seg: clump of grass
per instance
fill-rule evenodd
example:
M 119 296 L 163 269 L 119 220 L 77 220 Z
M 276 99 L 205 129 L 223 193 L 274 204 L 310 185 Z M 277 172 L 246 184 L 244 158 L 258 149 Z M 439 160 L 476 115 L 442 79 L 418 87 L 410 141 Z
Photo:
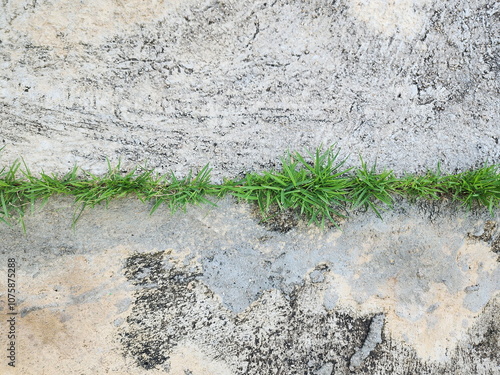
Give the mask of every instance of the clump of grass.
M 21 169 L 21 162 L 15 162 L 9 169 L 5 168 L 0 171 L 0 199 L 2 206 L 0 213 L 0 219 L 3 223 L 10 224 L 13 219 L 18 219 L 24 227 L 23 218 L 28 208 L 34 206 L 35 201 L 41 201 L 43 205 L 49 198 L 55 195 L 68 195 L 74 197 L 77 208 L 73 220 L 74 225 L 85 208 L 103 204 L 107 206 L 110 201 L 127 196 L 134 196 L 142 202 L 148 202 L 152 204 L 151 213 L 157 210 L 160 205 L 165 204 L 174 212 L 180 209 L 185 210 L 187 205 L 204 203 L 215 204 L 205 197 L 218 193 L 217 186 L 210 184 L 210 169 L 207 164 L 196 176 L 191 173 L 180 179 L 173 173 L 167 176 L 161 176 L 150 170 L 144 170 L 139 173 L 138 167 L 127 173 L 122 173 L 120 163 L 112 167 L 108 160 L 108 170 L 104 176 L 98 176 L 81 170 L 75 166 L 72 170 L 61 177 L 53 174 L 49 175 L 43 172 L 38 176 L 34 175 L 26 165 Z
M 210 174 L 211 170 L 207 164 L 194 177 L 191 171 L 183 178 L 177 178 L 174 173 L 170 173 L 170 180 L 163 177 L 157 177 L 152 187 L 147 194 L 142 197 L 142 201 L 154 201 L 151 213 L 155 212 L 159 206 L 163 204 L 167 205 L 172 213 L 178 210 L 186 210 L 187 205 L 191 204 L 196 205 L 204 203 L 216 206 L 215 203 L 205 197 L 220 195 L 220 186 L 210 184 Z
M 439 163 L 437 169 L 434 171 L 429 170 L 423 175 L 416 175 L 406 174 L 401 178 L 395 181 L 394 182 L 394 192 L 403 196 L 411 200 L 419 199 L 432 200 L 436 200 L 442 198 L 447 194 L 449 189 L 444 182 L 445 181 L 440 169 Z
M 356 171 L 355 175 L 351 180 L 350 193 L 351 207 L 356 208 L 362 206 L 366 208 L 370 207 L 376 213 L 378 217 L 381 217 L 379 210 L 381 208 L 378 203 L 382 203 L 389 207 L 392 207 L 393 199 L 391 194 L 394 193 L 394 184 L 397 180 L 392 171 L 384 171 L 380 173 L 376 173 L 376 166 L 374 164 L 370 169 L 360 156 L 361 164 L 361 168 Z
M 21 187 L 22 182 L 18 179 L 17 174 L 20 166 L 20 162 L 16 161 L 9 168 L 3 167 L 0 171 L 0 198 L 1 204 L 0 221 L 8 225 L 11 217 L 17 217 L 21 218 L 24 216 L 25 208 L 27 200 Z
M 15 218 L 24 226 L 23 215 L 38 201 L 45 202 L 54 195 L 73 196 L 78 207 L 74 217 L 74 223 L 85 208 L 108 203 L 112 200 L 128 196 L 134 196 L 141 201 L 151 205 L 151 214 L 161 206 L 165 205 L 170 211 L 185 210 L 188 205 L 207 204 L 216 205 L 211 198 L 219 198 L 229 194 L 241 200 L 256 203 L 265 218 L 276 212 L 276 208 L 280 211 L 295 211 L 307 219 L 309 223 L 323 226 L 327 220 L 337 226 L 337 220 L 347 210 L 363 207 L 372 210 L 381 218 L 381 209 L 392 208 L 394 195 L 399 195 L 412 201 L 419 199 L 433 200 L 447 198 L 457 202 L 469 209 L 483 205 L 493 214 L 495 208 L 500 207 L 500 177 L 498 165 L 485 165 L 481 168 L 450 175 L 442 175 L 439 164 L 435 171 L 428 171 L 422 175 L 406 174 L 398 179 L 390 169 L 378 173 L 375 165 L 369 167 L 360 157 L 361 167 L 355 170 L 344 167 L 345 159 L 339 159 L 339 152 L 331 147 L 325 150 L 319 148 L 313 153 L 301 154 L 297 152 L 289 153 L 281 159 L 281 169 L 257 173 L 253 172 L 238 180 L 227 180 L 218 185 L 211 183 L 210 170 L 208 164 L 195 174 L 191 172 L 181 178 L 174 174 L 160 175 L 144 168 L 137 168 L 125 173 L 121 171 L 120 164 L 113 166 L 108 162 L 108 171 L 102 177 L 83 171 L 76 166 L 63 176 L 50 175 L 43 172 L 38 175 L 33 174 L 25 164 L 17 161 L 10 166 L 0 169 L 0 221 L 10 225 Z
M 498 165 L 485 165 L 479 169 L 466 171 L 455 175 L 446 176 L 443 180 L 443 184 L 452 196 L 454 200 L 459 201 L 469 209 L 476 205 L 487 207 L 489 211 L 493 216 L 493 210 L 500 205 L 500 178 Z
M 256 202 L 264 215 L 268 214 L 271 207 L 275 205 L 281 210 L 296 210 L 302 215 L 308 218 L 309 222 L 321 225 L 327 220 L 336 223 L 334 216 L 343 216 L 338 208 L 349 202 L 348 193 L 348 188 L 350 181 L 347 175 L 348 169 L 343 168 L 344 160 L 338 162 L 338 152 L 334 153 L 330 148 L 323 153 L 319 148 L 314 155 L 309 154 L 313 162 L 307 162 L 299 152 L 290 153 L 281 160 L 282 164 L 282 170 L 259 173 L 250 173 L 231 190 L 231 194 L 243 200 Z

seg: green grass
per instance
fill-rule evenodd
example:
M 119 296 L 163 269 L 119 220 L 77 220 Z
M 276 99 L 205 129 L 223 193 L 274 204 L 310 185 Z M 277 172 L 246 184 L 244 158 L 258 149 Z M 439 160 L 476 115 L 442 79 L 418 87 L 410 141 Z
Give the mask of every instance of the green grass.
M 250 173 L 230 191 L 233 196 L 245 201 L 252 201 L 257 203 L 262 213 L 266 214 L 274 204 L 281 210 L 293 209 L 308 218 L 309 223 L 324 224 L 325 219 L 335 223 L 334 216 L 342 216 L 339 209 L 349 202 L 348 192 L 350 180 L 347 174 L 348 170 L 342 168 L 345 161 L 337 161 L 339 152 L 335 153 L 330 149 L 322 153 L 319 148 L 314 155 L 309 155 L 313 161 L 307 162 L 300 153 L 288 154 L 282 161 L 282 170 L 259 173 Z
M 492 213 L 500 204 L 500 182 L 499 165 L 485 165 L 481 168 L 451 175 L 443 175 L 439 168 L 421 175 L 406 174 L 398 178 L 389 169 L 378 172 L 375 165 L 370 167 L 360 158 L 361 167 L 357 169 L 344 167 L 345 160 L 339 160 L 339 152 L 331 148 L 304 155 L 297 152 L 288 154 L 281 159 L 281 169 L 248 174 L 240 180 L 227 180 L 220 184 L 212 184 L 210 177 L 211 170 L 208 165 L 195 174 L 191 173 L 181 178 L 172 173 L 168 175 L 160 175 L 150 170 L 138 168 L 123 174 L 119 164 L 113 167 L 108 161 L 108 171 L 102 177 L 86 172 L 75 166 L 71 171 L 61 176 L 43 173 L 33 174 L 24 163 L 16 162 L 0 170 L 0 221 L 10 225 L 17 220 L 24 226 L 23 217 L 37 202 L 45 202 L 54 195 L 66 195 L 74 197 L 76 204 L 74 224 L 84 209 L 102 204 L 106 205 L 116 198 L 134 196 L 142 202 L 150 204 L 152 214 L 164 205 L 172 212 L 186 209 L 187 205 L 208 204 L 215 205 L 213 200 L 230 194 L 242 201 L 257 203 L 264 218 L 277 210 L 293 210 L 307 219 L 309 223 L 323 226 L 327 220 L 336 225 L 339 217 L 343 217 L 344 213 L 361 207 L 372 210 L 381 218 L 381 210 L 392 208 L 394 197 L 398 195 L 413 201 L 420 199 L 428 200 L 447 199 L 457 202 L 469 210 L 482 205 Z

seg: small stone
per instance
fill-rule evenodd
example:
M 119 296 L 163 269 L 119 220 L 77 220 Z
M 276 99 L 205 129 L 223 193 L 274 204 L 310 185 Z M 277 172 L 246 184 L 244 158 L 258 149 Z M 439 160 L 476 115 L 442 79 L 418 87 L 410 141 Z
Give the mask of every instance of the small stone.
M 363 362 L 370 354 L 375 348 L 378 344 L 382 342 L 382 331 L 384 326 L 385 316 L 384 314 L 378 314 L 373 317 L 371 322 L 369 331 L 368 335 L 361 348 L 357 349 L 353 356 L 351 357 L 349 369 L 352 371 L 361 366 Z
M 325 279 L 324 273 L 318 270 L 314 270 L 314 271 L 310 273 L 310 276 L 311 282 L 315 283 L 319 283 L 324 281 Z
M 313 374 L 318 375 L 329 375 L 333 374 L 334 367 L 332 363 L 326 363 L 318 370 Z

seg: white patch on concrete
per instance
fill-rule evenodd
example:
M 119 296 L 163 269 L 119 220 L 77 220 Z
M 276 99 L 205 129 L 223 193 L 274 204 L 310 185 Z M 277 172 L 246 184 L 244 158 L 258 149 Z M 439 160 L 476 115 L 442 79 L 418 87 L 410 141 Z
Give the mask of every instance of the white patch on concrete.
M 34 44 L 62 48 L 67 44 L 90 43 L 101 43 L 108 37 L 118 33 L 128 31 L 131 26 L 140 23 L 150 23 L 166 17 L 182 3 L 187 3 L 176 0 L 152 0 L 148 1 L 136 0 L 91 0 L 79 1 L 57 0 L 52 2 L 41 3 L 31 11 L 20 13 L 13 23 L 14 29 L 28 34 Z M 24 6 L 24 2 L 18 1 L 10 7 L 12 8 Z
M 350 12 L 357 18 L 363 21 L 373 30 L 388 35 L 400 34 L 409 37 L 413 36 L 421 31 L 426 21 L 426 14 L 423 7 L 431 2 L 428 0 L 350 0 Z
M 170 375 L 184 375 L 188 374 L 193 375 L 230 375 L 234 373 L 225 363 L 218 361 L 211 356 L 207 355 L 199 346 L 194 343 L 189 342 L 182 345 L 177 346 L 169 356 L 170 358 L 170 369 L 168 373 Z

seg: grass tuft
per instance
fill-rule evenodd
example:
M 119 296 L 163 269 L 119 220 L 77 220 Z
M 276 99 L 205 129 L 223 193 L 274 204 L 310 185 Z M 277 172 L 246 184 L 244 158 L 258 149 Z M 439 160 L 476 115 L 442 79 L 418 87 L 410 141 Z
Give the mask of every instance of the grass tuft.
M 342 216 L 338 208 L 348 202 L 348 190 L 349 180 L 346 175 L 349 170 L 342 168 L 345 161 L 338 161 L 338 154 L 329 149 L 323 153 L 319 148 L 314 155 L 308 154 L 313 161 L 309 162 L 297 152 L 282 158 L 282 171 L 275 171 L 259 173 L 250 173 L 231 190 L 232 195 L 246 201 L 256 202 L 264 216 L 268 214 L 271 207 L 275 205 L 282 211 L 292 209 L 307 217 L 310 223 L 323 225 L 326 219 L 336 224 L 334 216 Z
M 82 170 L 76 166 L 62 177 L 42 172 L 38 175 L 33 174 L 24 162 L 15 161 L 11 166 L 0 169 L 0 221 L 9 225 L 18 220 L 24 228 L 23 217 L 36 201 L 46 202 L 53 195 L 66 195 L 74 197 L 77 207 L 74 217 L 74 225 L 85 208 L 103 204 L 107 206 L 110 201 L 133 195 L 142 202 L 151 204 L 151 215 L 163 205 L 173 212 L 186 209 L 188 205 L 208 204 L 215 205 L 211 198 L 220 198 L 229 194 L 240 200 L 256 203 L 265 219 L 270 217 L 277 211 L 295 211 L 307 219 L 309 223 L 322 226 L 328 221 L 337 226 L 337 220 L 347 209 L 370 208 L 381 218 L 381 211 L 392 207 L 394 195 L 399 195 L 412 201 L 419 199 L 432 200 L 447 198 L 457 202 L 468 209 L 484 205 L 493 216 L 494 209 L 500 206 L 500 182 L 499 165 L 485 165 L 481 168 L 450 175 L 442 175 L 439 164 L 434 172 L 430 170 L 422 175 L 406 174 L 398 179 L 391 170 L 378 171 L 375 165 L 369 167 L 360 157 L 361 167 L 355 170 L 344 167 L 345 159 L 339 159 L 339 151 L 331 147 L 325 150 L 319 148 L 313 153 L 301 154 L 297 152 L 286 154 L 281 160 L 281 169 L 258 173 L 253 172 L 238 180 L 226 180 L 220 185 L 211 184 L 211 168 L 207 165 L 195 174 L 191 172 L 181 178 L 172 173 L 168 175 L 160 175 L 144 168 L 136 168 L 128 172 L 122 172 L 120 163 L 113 167 L 108 160 L 108 171 L 101 177 Z
M 498 165 L 486 165 L 476 170 L 466 171 L 460 174 L 447 176 L 444 180 L 444 184 L 448 189 L 454 200 L 459 201 L 470 210 L 475 205 L 487 207 L 492 216 L 494 208 L 499 206 L 500 202 L 500 178 Z
M 351 199 L 351 204 L 354 209 L 362 206 L 366 208 L 370 207 L 381 219 L 380 211 L 381 208 L 379 204 L 382 203 L 390 208 L 392 207 L 393 199 L 391 194 L 394 193 L 394 184 L 397 180 L 392 171 L 384 171 L 380 173 L 376 173 L 376 164 L 369 168 L 360 156 L 361 164 L 361 168 L 357 170 L 355 176 L 351 179 L 352 183 L 350 195 Z

